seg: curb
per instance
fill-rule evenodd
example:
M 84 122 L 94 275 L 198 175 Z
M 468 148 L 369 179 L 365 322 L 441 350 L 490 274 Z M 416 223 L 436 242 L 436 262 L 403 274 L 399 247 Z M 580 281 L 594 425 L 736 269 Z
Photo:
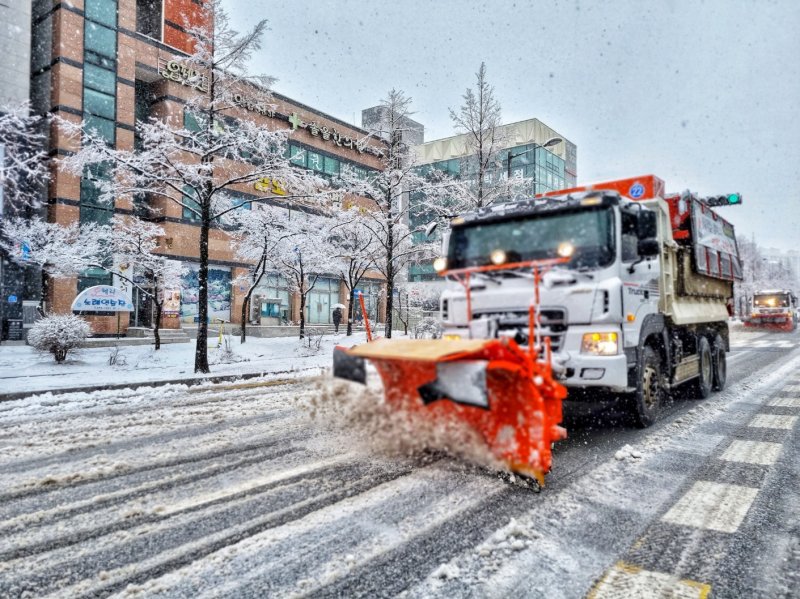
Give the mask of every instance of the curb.
M 119 383 L 102 385 L 62 388 L 26 391 L 21 392 L 0 394 L 0 402 L 18 400 L 37 395 L 50 394 L 57 395 L 80 392 L 91 393 L 90 392 L 120 389 L 137 389 L 141 387 L 157 387 L 175 384 L 184 384 L 191 387 L 208 383 L 215 384 L 226 382 L 234 382 L 273 375 L 290 374 L 298 374 L 308 371 L 324 370 L 324 367 L 310 367 L 306 369 L 249 373 L 232 375 L 222 375 L 197 378 L 184 378 L 153 381 L 146 381 L 139 383 Z M 294 381 L 308 378 L 313 375 L 311 373 L 292 379 L 278 379 L 266 382 L 273 384 L 288 384 Z

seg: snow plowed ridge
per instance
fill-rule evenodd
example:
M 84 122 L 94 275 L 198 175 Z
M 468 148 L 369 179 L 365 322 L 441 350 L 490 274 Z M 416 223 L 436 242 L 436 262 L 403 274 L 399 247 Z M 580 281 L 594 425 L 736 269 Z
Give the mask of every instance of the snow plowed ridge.
M 559 588 L 553 596 L 581 597 L 652 516 L 665 511 L 675 488 L 721 441 L 724 427 L 740 425 L 747 415 L 727 408 L 731 401 L 756 410 L 750 401 L 769 387 L 785 383 L 795 350 L 782 357 L 754 352 L 740 372 L 732 373 L 730 390 L 704 401 L 671 405 L 664 421 L 648 431 L 608 423 L 574 428 L 573 437 L 556 447 L 555 468 L 542 494 L 511 484 L 483 468 L 436 454 L 419 452 L 419 442 L 401 443 L 397 436 L 414 433 L 407 428 L 392 429 L 375 407 L 376 388 L 340 387 L 321 381 L 248 388 L 168 388 L 31 398 L 2 405 L 0 424 L 0 596 L 97 597 L 193 597 L 390 596 L 425 597 L 529 595 Z M 774 369 L 757 372 L 759 360 Z

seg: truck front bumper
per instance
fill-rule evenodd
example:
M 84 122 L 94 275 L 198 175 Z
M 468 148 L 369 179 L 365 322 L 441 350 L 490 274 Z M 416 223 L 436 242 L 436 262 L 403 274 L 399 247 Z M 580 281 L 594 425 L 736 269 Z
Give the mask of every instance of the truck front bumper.
M 605 332 L 618 332 L 621 344 L 622 336 L 618 326 L 610 325 L 590 326 L 579 325 L 568 327 L 559 352 L 553 354 L 553 370 L 559 381 L 567 387 L 603 389 L 618 393 L 631 391 L 629 384 L 627 357 L 620 346 L 618 355 L 602 356 L 580 353 L 581 342 L 584 333 Z M 468 329 L 450 326 L 444 330 L 444 338 L 467 338 L 469 334 Z

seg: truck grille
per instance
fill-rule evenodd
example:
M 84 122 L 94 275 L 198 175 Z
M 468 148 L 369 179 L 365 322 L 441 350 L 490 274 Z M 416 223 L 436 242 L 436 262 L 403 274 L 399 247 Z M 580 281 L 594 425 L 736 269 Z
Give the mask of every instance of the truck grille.
M 477 311 L 473 314 L 475 319 L 492 319 L 497 321 L 498 337 L 513 337 L 519 344 L 527 347 L 529 328 L 528 324 L 529 314 L 527 310 L 518 310 L 514 311 Z M 551 337 L 551 346 L 554 353 L 560 351 L 567 328 L 566 310 L 558 308 L 541 308 L 542 335 Z

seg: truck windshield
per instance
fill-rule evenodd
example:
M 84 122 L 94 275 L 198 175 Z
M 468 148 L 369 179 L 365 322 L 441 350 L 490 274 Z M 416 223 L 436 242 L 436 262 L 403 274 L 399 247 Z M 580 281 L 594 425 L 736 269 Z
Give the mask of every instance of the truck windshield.
M 613 212 L 608 208 L 594 208 L 569 212 L 537 214 L 484 223 L 476 223 L 453 228 L 450 239 L 448 253 L 448 268 L 454 269 L 491 264 L 490 256 L 496 249 L 505 252 L 507 263 L 539 259 L 555 258 L 560 244 L 569 241 L 575 248 L 570 266 L 577 268 L 596 268 L 610 264 L 614 258 Z
M 790 307 L 789 296 L 785 294 L 763 294 L 754 296 L 754 306 L 759 307 L 773 308 L 776 307 Z

